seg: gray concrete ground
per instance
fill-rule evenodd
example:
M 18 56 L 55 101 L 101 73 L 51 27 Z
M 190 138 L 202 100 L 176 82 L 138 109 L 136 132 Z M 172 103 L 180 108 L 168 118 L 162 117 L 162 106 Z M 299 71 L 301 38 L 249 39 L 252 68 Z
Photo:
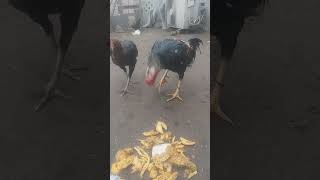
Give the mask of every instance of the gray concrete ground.
M 209 167 L 210 159 L 210 112 L 209 89 L 210 69 L 209 64 L 210 60 L 209 39 L 209 33 L 180 35 L 175 37 L 186 40 L 192 37 L 197 37 L 203 40 L 204 44 L 201 48 L 202 54 L 198 54 L 196 60 L 191 68 L 186 71 L 184 79 L 182 83 L 181 95 L 184 100 L 183 103 L 172 102 L 166 104 L 167 94 L 172 92 L 176 88 L 177 76 L 174 72 L 169 72 L 169 77 L 168 82 L 162 90 L 161 96 L 159 95 L 157 89 L 148 87 L 144 83 L 144 78 L 146 67 L 147 56 L 155 40 L 163 39 L 167 37 L 174 38 L 162 30 L 152 29 L 142 32 L 140 36 L 134 36 L 129 33 L 112 33 L 109 37 L 124 40 L 131 40 L 136 43 L 139 52 L 138 61 L 134 72 L 132 81 L 137 83 L 129 87 L 130 94 L 123 97 L 120 96 L 120 91 L 124 86 L 126 82 L 126 77 L 121 69 L 110 62 L 110 95 L 111 101 L 110 106 L 111 118 L 111 134 L 110 139 L 111 147 L 110 156 L 112 163 L 114 160 L 114 156 L 117 150 L 130 146 L 131 147 L 138 144 L 137 139 L 142 136 L 142 132 L 154 127 L 156 120 L 162 117 L 170 128 L 168 129 L 177 136 L 182 136 L 193 140 L 197 143 L 194 148 L 190 148 L 189 155 L 193 154 L 196 157 L 193 160 L 199 168 L 199 172 L 195 179 L 202 180 L 209 180 L 210 171 Z M 131 180 L 140 179 L 137 174 L 128 178 Z

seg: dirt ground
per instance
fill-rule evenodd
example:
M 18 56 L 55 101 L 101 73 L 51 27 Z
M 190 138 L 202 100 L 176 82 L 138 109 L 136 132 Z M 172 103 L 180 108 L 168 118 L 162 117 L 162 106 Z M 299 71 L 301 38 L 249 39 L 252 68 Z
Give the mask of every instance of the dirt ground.
M 232 127 L 219 120 L 214 120 L 214 140 L 212 165 L 214 169 L 213 177 L 217 180 L 243 179 L 248 180 L 313 180 L 320 179 L 319 169 L 320 153 L 319 129 L 320 107 L 320 64 L 319 43 L 320 21 L 317 20 L 320 15 L 319 6 L 319 1 L 309 1 L 305 3 L 289 0 L 279 1 L 271 0 L 264 16 L 259 23 L 246 27 L 240 36 L 237 50 L 226 78 L 223 96 L 223 106 L 228 115 L 240 126 Z M 298 122 L 300 128 L 292 128 L 289 122 Z
M 60 86 L 67 94 L 73 96 L 72 100 L 68 101 L 57 99 L 51 102 L 43 111 L 36 113 L 33 108 L 39 101 L 45 85 L 50 78 L 55 61 L 49 41 L 38 25 L 34 23 L 23 14 L 8 6 L 7 1 L 0 1 L 0 20 L 1 24 L 0 33 L 0 82 L 1 86 L 0 90 L 0 115 L 0 180 L 96 180 L 105 178 L 106 140 L 106 133 L 105 129 L 108 117 L 106 112 L 107 104 L 107 73 L 106 68 L 108 64 L 104 61 L 106 54 L 106 21 L 105 8 L 100 1 L 87 1 L 82 14 L 78 30 L 74 37 L 66 60 L 77 66 L 88 66 L 89 70 L 80 74 L 81 81 L 72 81 L 67 78 L 63 78 Z
M 156 29 L 150 29 L 142 32 L 140 36 L 134 36 L 129 33 L 112 33 L 110 37 L 122 40 L 126 39 L 131 40 L 136 43 L 139 53 L 138 60 L 132 81 L 137 83 L 129 87 L 130 94 L 124 97 L 120 97 L 120 91 L 124 86 L 126 82 L 126 77 L 121 69 L 110 62 L 110 94 L 111 102 L 110 107 L 111 111 L 111 132 L 110 141 L 111 145 L 110 158 L 113 162 L 116 151 L 122 148 L 137 145 L 137 140 L 141 135 L 142 132 L 154 127 L 156 120 L 162 117 L 170 128 L 168 129 L 177 136 L 181 136 L 189 138 L 193 140 L 197 143 L 195 147 L 191 149 L 187 154 L 196 156 L 193 160 L 197 165 L 199 169 L 198 174 L 194 179 L 205 180 L 209 179 L 209 175 L 210 129 L 209 89 L 210 69 L 209 65 L 210 59 L 210 53 L 208 41 L 209 41 L 209 33 L 180 35 L 175 37 L 187 40 L 192 37 L 197 37 L 203 40 L 204 44 L 201 48 L 202 54 L 198 53 L 195 61 L 192 67 L 186 71 L 185 76 L 182 82 L 181 95 L 184 100 L 183 103 L 172 102 L 166 104 L 167 94 L 172 92 L 176 88 L 177 80 L 177 75 L 170 71 L 168 82 L 163 89 L 161 95 L 159 95 L 157 89 L 148 87 L 144 82 L 144 78 L 146 67 L 147 57 L 155 40 L 163 39 L 168 37 L 173 38 L 168 32 Z M 138 174 L 134 176 L 130 176 L 129 180 L 139 179 Z

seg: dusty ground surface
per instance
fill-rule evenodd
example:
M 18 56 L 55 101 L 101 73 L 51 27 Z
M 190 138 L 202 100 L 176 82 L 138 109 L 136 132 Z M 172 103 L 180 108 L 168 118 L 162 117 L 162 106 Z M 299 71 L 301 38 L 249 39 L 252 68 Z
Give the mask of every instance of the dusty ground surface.
M 231 127 L 219 120 L 214 120 L 214 136 L 213 155 L 214 179 L 221 180 L 241 179 L 250 180 L 299 180 L 303 179 L 312 180 L 319 179 L 320 141 L 319 120 L 320 116 L 320 67 L 319 40 L 320 22 L 316 19 L 320 16 L 319 7 L 319 1 L 310 1 L 306 4 L 299 1 L 279 1 L 271 0 L 270 7 L 266 9 L 263 21 L 246 28 L 240 36 L 238 48 L 226 79 L 223 99 L 224 109 L 234 121 L 241 125 L 237 127 Z M 290 128 L 290 121 L 298 122 L 305 128 Z
M 67 59 L 71 64 L 89 67 L 89 71 L 78 74 L 82 79 L 77 82 L 63 77 L 60 87 L 68 94 L 74 97 L 71 101 L 53 100 L 42 112 L 34 113 L 34 106 L 38 103 L 43 92 L 43 88 L 50 76 L 55 63 L 55 59 L 48 40 L 38 25 L 34 23 L 23 14 L 9 7 L 6 1 L 0 1 L 0 20 L 1 24 L 0 35 L 0 75 L 1 90 L 0 97 L 0 115 L 0 179 L 5 180 L 94 180 L 103 179 L 105 171 L 106 150 L 105 125 L 108 119 L 106 111 L 107 103 L 106 82 L 107 78 L 105 56 L 106 23 L 105 6 L 101 6 L 101 2 L 95 1 L 87 1 L 80 22 L 78 31 L 74 36 Z
M 197 37 L 203 40 L 204 44 L 201 48 L 202 54 L 198 54 L 196 60 L 191 68 L 186 71 L 181 90 L 181 96 L 185 99 L 183 103 L 172 102 L 166 104 L 167 94 L 176 89 L 177 77 L 175 73 L 169 72 L 169 77 L 168 82 L 163 89 L 161 95 L 159 95 L 157 89 L 148 87 L 144 83 L 144 78 L 146 67 L 147 56 L 155 40 L 163 39 L 167 37 L 172 37 L 166 32 L 157 29 L 145 31 L 139 36 L 133 36 L 127 33 L 112 33 L 109 37 L 114 38 L 131 40 L 136 43 L 139 53 L 138 61 L 133 76 L 133 82 L 137 83 L 128 88 L 132 93 L 124 97 L 120 97 L 120 90 L 124 87 L 126 80 L 125 75 L 121 69 L 110 62 L 110 96 L 111 102 L 110 107 L 111 111 L 111 134 L 110 139 L 111 147 L 110 158 L 114 161 L 114 156 L 117 150 L 125 147 L 137 145 L 136 139 L 140 138 L 142 132 L 154 127 L 156 120 L 162 117 L 168 125 L 171 132 L 178 136 L 183 136 L 191 139 L 197 142 L 196 146 L 190 149 L 189 154 L 195 156 L 194 162 L 198 165 L 199 173 L 194 179 L 205 180 L 209 179 L 209 169 L 210 136 L 209 90 L 209 60 L 210 54 L 208 41 L 209 37 L 209 33 L 181 35 L 175 37 L 186 40 L 192 37 Z M 141 179 L 136 175 L 130 176 L 129 180 Z

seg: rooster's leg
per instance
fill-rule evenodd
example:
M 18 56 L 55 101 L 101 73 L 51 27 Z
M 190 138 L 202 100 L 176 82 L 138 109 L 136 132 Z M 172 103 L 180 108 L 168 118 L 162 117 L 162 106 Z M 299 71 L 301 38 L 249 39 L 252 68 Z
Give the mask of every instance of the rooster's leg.
M 222 62 L 220 64 L 217 75 L 214 88 L 211 97 L 211 105 L 213 113 L 214 113 L 220 117 L 224 120 L 225 120 L 230 123 L 233 124 L 232 120 L 223 112 L 220 106 L 220 94 L 222 85 L 222 81 L 223 81 L 226 68 L 227 64 L 228 63 L 224 60 L 222 60 Z
M 43 27 L 44 30 L 48 35 L 50 39 L 51 44 L 56 54 L 57 52 L 58 54 L 57 50 L 58 52 L 58 47 L 57 42 L 55 36 L 53 32 L 53 30 L 48 30 L 50 31 L 46 30 L 49 28 L 51 29 L 53 28 L 51 23 L 49 21 L 45 22 L 49 24 L 49 26 L 47 25 L 49 27 Z M 83 68 L 73 68 L 65 66 L 64 66 L 62 70 L 62 74 L 72 79 L 73 80 L 80 80 L 80 77 L 76 76 L 73 72 L 73 71 L 78 70 L 85 70 L 85 68 L 81 67 Z
M 66 66 L 64 66 L 62 70 L 63 75 L 64 75 L 72 79 L 73 80 L 80 80 L 80 77 L 79 77 L 75 75 L 74 76 L 73 70 L 81 70 L 85 68 L 80 69 L 80 68 L 75 69 L 77 68 L 70 68 Z M 57 52 L 58 50 L 57 43 L 54 35 L 52 31 L 49 36 L 51 41 L 52 46 L 55 51 L 55 53 L 59 53 Z
M 131 78 L 128 76 L 127 75 L 127 80 L 126 85 L 122 92 L 121 96 L 124 96 L 128 91 L 128 86 Z
M 129 65 L 129 73 L 127 75 L 127 80 L 126 85 L 121 95 L 122 96 L 126 94 L 127 92 L 128 94 L 128 88 L 132 75 L 135 68 L 135 65 Z
M 179 79 L 177 87 L 174 93 L 168 95 L 173 96 L 171 98 L 167 99 L 167 102 L 171 101 L 175 99 L 177 99 L 181 101 L 183 101 L 183 100 L 180 96 L 179 94 L 180 90 L 181 80 Z
M 61 63 L 63 58 L 64 54 L 61 50 L 61 49 L 57 43 L 54 33 L 52 24 L 48 18 L 47 16 L 43 16 L 39 14 L 30 13 L 29 15 L 31 19 L 38 23 L 50 39 L 50 42 L 56 55 L 57 55 L 57 66 L 60 66 Z M 38 105 L 36 106 L 35 110 L 37 111 L 44 106 L 49 100 L 52 96 L 58 96 L 66 98 L 70 98 L 69 97 L 65 95 L 59 90 L 55 88 L 56 83 L 58 79 L 58 75 L 59 73 L 60 72 L 56 71 L 55 72 L 45 89 L 45 94 Z
M 127 82 L 125 87 L 122 91 L 121 96 L 125 95 L 127 92 L 128 85 L 130 80 L 129 75 L 128 75 L 126 67 L 122 66 L 124 67 L 120 67 L 124 72 L 127 78 Z
M 159 94 L 161 91 L 161 87 L 167 82 L 166 79 L 168 76 L 167 77 L 168 70 L 166 70 L 159 82 L 158 87 Z
M 124 67 L 120 67 L 124 72 L 127 77 L 128 75 L 126 67 L 122 66 Z
M 80 10 L 77 14 L 71 15 L 67 14 L 63 14 L 60 16 L 61 26 L 61 35 L 59 43 L 57 43 L 57 58 L 54 72 L 45 90 L 45 94 L 38 105 L 36 107 L 36 111 L 40 110 L 40 109 L 46 105 L 51 98 L 55 97 L 70 98 L 70 96 L 66 96 L 63 92 L 57 89 L 57 84 L 60 78 L 63 71 L 65 56 L 74 33 L 77 27 L 78 22 L 80 14 Z M 53 32 L 49 34 L 53 36 Z
M 56 88 L 57 83 L 62 69 L 62 65 L 64 53 L 62 52 L 61 48 L 58 48 L 57 57 L 56 69 L 53 74 L 45 90 L 45 94 L 42 98 L 40 102 L 36 107 L 36 111 L 40 110 L 40 109 L 46 105 L 51 98 L 56 97 L 69 98 L 71 97 L 67 96 L 61 91 Z

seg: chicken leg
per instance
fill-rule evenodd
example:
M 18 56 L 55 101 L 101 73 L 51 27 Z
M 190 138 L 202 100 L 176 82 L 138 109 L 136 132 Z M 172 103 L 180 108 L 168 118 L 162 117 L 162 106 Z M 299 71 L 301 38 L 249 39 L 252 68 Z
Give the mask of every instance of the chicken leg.
M 214 88 L 211 97 L 211 105 L 213 113 L 214 113 L 220 117 L 224 120 L 225 120 L 230 123 L 233 124 L 233 121 L 221 110 L 220 103 L 220 93 L 222 85 L 222 81 L 223 81 L 226 68 L 227 64 L 228 63 L 224 60 L 222 60 L 222 62 L 220 64 L 217 75 Z
M 42 98 L 40 102 L 36 107 L 35 110 L 38 111 L 45 106 L 48 102 L 48 101 L 54 97 L 61 97 L 67 99 L 72 97 L 65 95 L 62 91 L 57 89 L 57 83 L 59 80 L 63 71 L 63 67 L 65 59 L 65 56 L 74 33 L 77 27 L 78 22 L 80 14 L 81 9 L 76 15 L 63 14 L 60 16 L 61 26 L 61 35 L 60 40 L 57 44 L 56 42 L 57 52 L 57 58 L 54 72 L 45 90 L 45 94 Z M 54 39 L 54 35 L 52 30 L 50 30 L 51 33 L 47 34 L 53 39 Z
M 161 87 L 167 82 L 166 79 L 168 76 L 167 77 L 168 70 L 166 70 L 159 82 L 158 87 L 158 88 L 159 95 L 161 91 Z
M 55 54 L 59 53 L 58 52 L 58 46 L 57 41 L 55 35 L 53 31 L 53 26 L 52 24 L 47 17 L 40 17 L 40 18 L 34 15 L 30 15 L 31 18 L 36 22 L 40 24 L 42 29 L 47 35 L 49 37 L 52 48 L 53 49 Z M 74 75 L 73 70 L 85 70 L 88 68 L 70 68 L 66 66 L 64 66 L 62 70 L 62 74 L 72 79 L 73 80 L 80 80 L 80 77 Z
M 124 96 L 127 92 L 128 94 L 128 89 L 127 91 L 128 87 L 128 84 L 129 86 L 130 78 L 128 74 L 127 76 L 127 80 L 125 88 L 122 90 L 121 96 Z
M 121 67 L 120 67 L 124 72 L 127 78 L 127 82 L 125 87 L 122 91 L 121 96 L 124 96 L 127 92 L 127 90 L 129 83 L 130 80 L 129 75 L 125 66 Z
M 170 94 L 167 95 L 173 96 L 171 98 L 167 99 L 167 102 L 171 101 L 175 99 L 177 99 L 181 101 L 182 101 L 184 100 L 180 97 L 179 92 L 180 92 L 181 80 L 179 79 L 177 86 L 177 87 L 174 93 Z
M 65 64 L 62 70 L 62 74 L 72 79 L 73 80 L 80 80 L 80 77 L 76 76 L 73 71 L 79 71 L 86 70 L 89 68 L 83 67 L 70 67 L 66 65 Z M 57 54 L 58 52 L 58 47 L 57 42 L 55 36 L 53 32 L 50 32 L 49 37 L 53 48 L 55 53 Z
M 59 49 L 58 47 L 56 68 L 50 80 L 45 89 L 45 94 L 42 98 L 39 104 L 36 106 L 35 110 L 38 111 L 43 107 L 44 107 L 49 100 L 54 97 L 70 98 L 71 97 L 64 94 L 64 93 L 56 88 L 56 85 L 60 77 L 59 77 L 61 73 L 62 67 L 63 58 L 64 54 L 60 48 Z
M 135 68 L 135 65 L 129 65 L 129 73 L 127 73 L 127 71 L 125 67 L 123 68 L 121 69 L 123 69 L 127 76 L 127 80 L 126 85 L 122 92 L 121 96 L 123 96 L 128 93 L 128 88 L 133 72 Z

